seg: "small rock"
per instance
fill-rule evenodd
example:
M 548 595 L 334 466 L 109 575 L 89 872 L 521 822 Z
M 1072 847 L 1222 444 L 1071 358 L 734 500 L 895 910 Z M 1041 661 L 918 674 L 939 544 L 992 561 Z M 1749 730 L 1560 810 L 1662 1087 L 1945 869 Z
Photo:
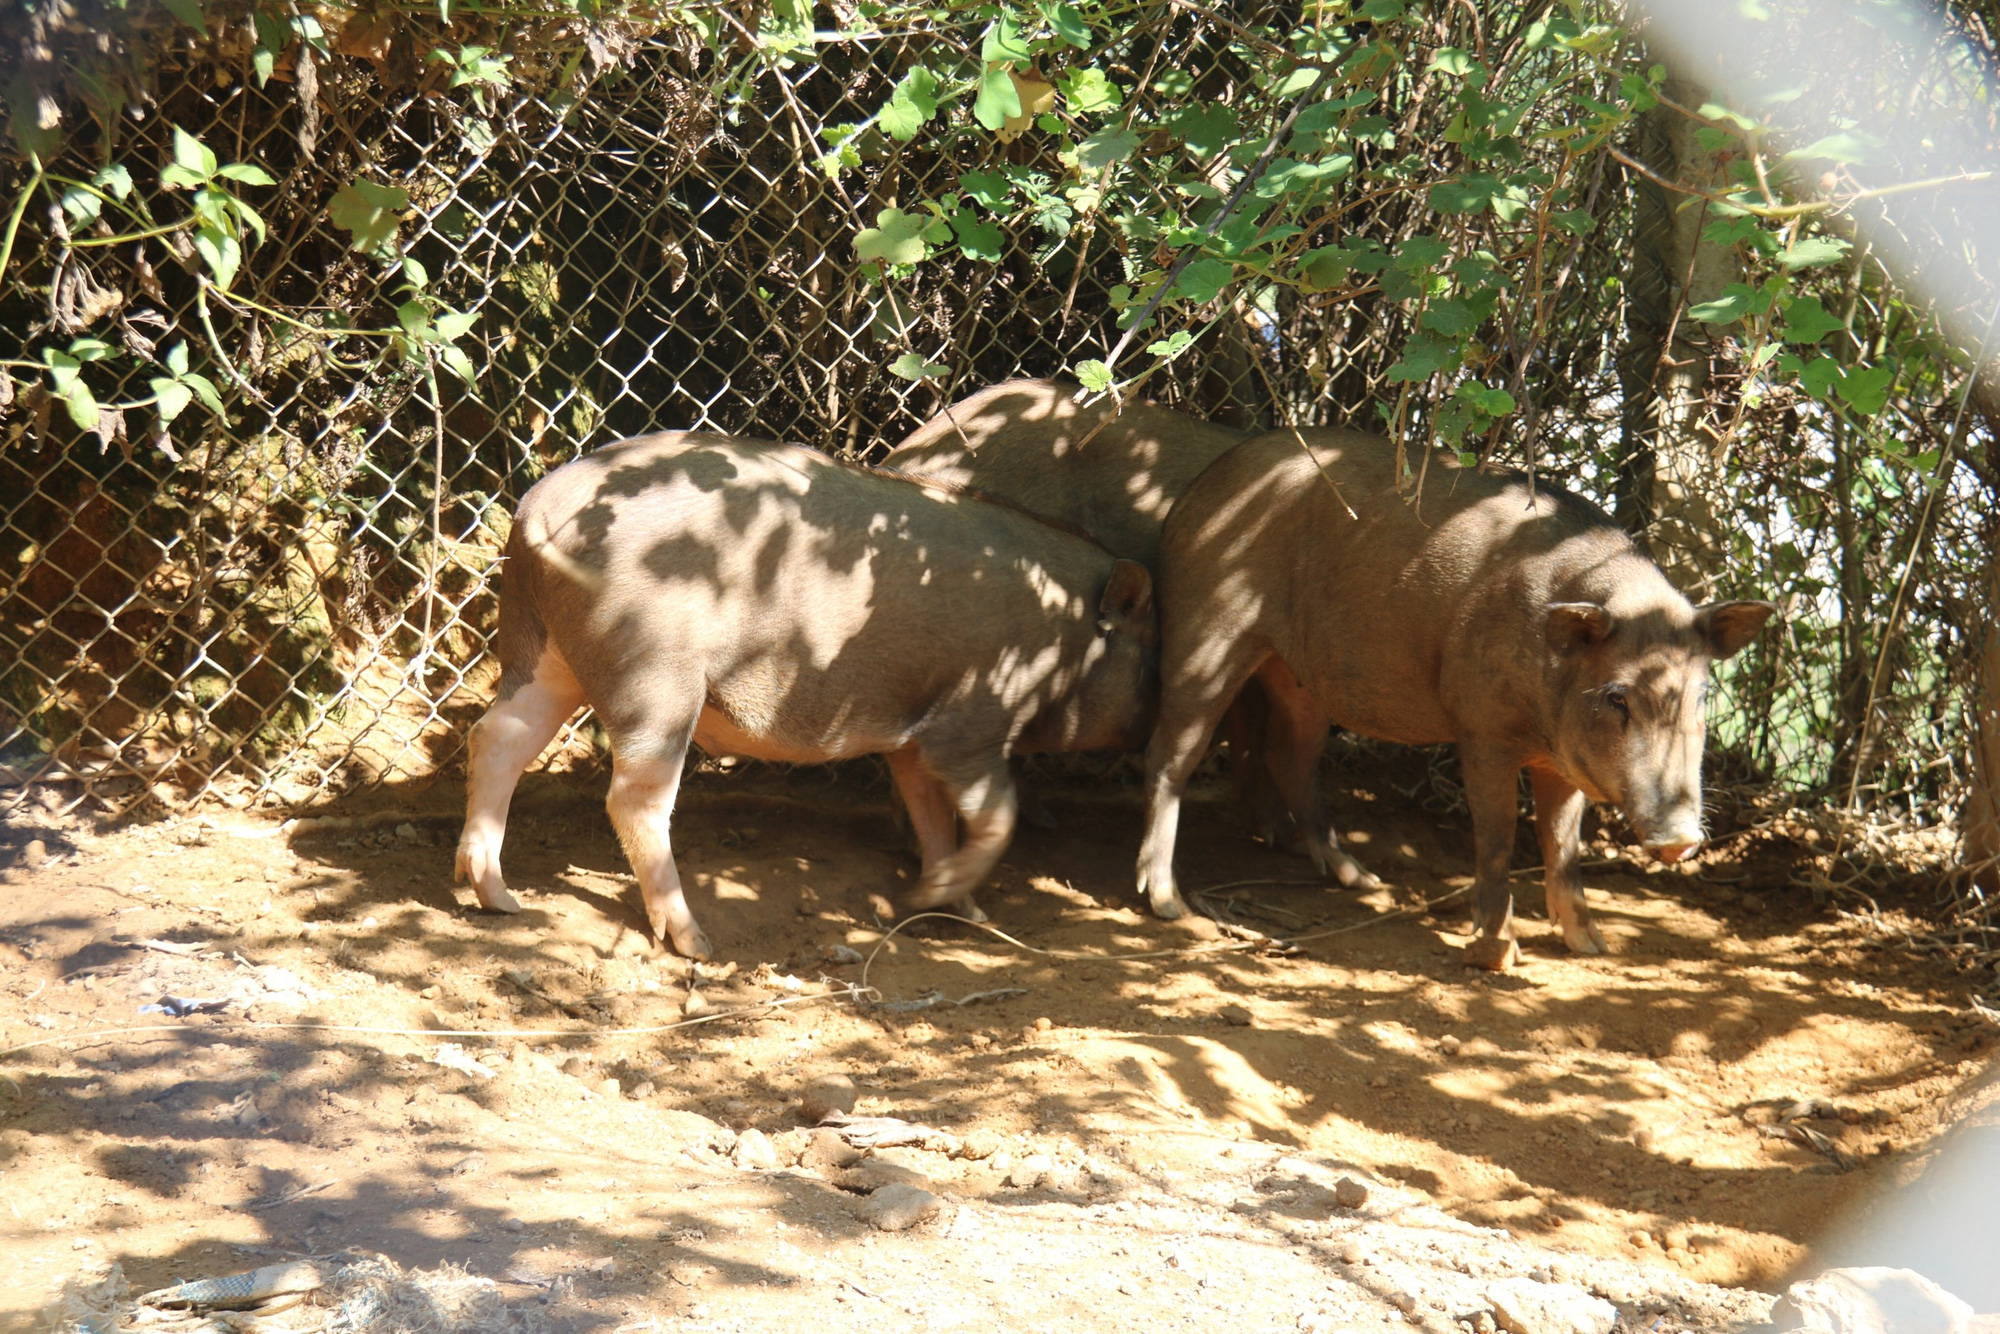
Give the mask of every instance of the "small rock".
M 824 945 L 821 952 L 824 961 L 833 966 L 846 966 L 857 965 L 863 962 L 863 957 L 860 952 L 844 944 Z
M 619 1080 L 615 1077 L 607 1076 L 593 1085 L 593 1089 L 599 1096 L 609 1099 L 614 1099 L 622 1096 L 622 1090 Z
M 1342 1263 L 1350 1265 L 1360 1265 L 1364 1259 L 1364 1252 L 1360 1245 L 1350 1241 L 1342 1246 L 1338 1253 L 1338 1257 Z
M 406 822 L 396 825 L 394 833 L 399 840 L 414 841 L 419 837 L 419 832 L 414 824 Z
M 564 1074 L 578 1078 L 586 1078 L 591 1072 L 591 1065 L 585 1058 L 579 1055 L 573 1055 L 562 1062 L 560 1069 Z
M 830 1128 L 822 1128 L 812 1132 L 808 1143 L 800 1156 L 800 1165 L 812 1168 L 838 1169 L 848 1167 L 864 1158 L 863 1152 L 849 1144 L 837 1131 Z
M 476 1174 L 485 1168 L 488 1160 L 485 1154 L 475 1151 L 464 1156 L 449 1166 L 447 1170 L 451 1175 L 466 1176 Z
M 1742 908 L 1750 912 L 1763 912 L 1767 906 L 1766 900 L 1761 896 L 1753 893 L 1745 895 L 1741 901 Z
M 1468 1322 L 1473 1334 L 1496 1334 L 1496 1325 L 1492 1312 L 1482 1310 L 1473 1313 Z
M 1389 1304 L 1406 1315 L 1414 1313 L 1417 1305 L 1415 1297 L 1406 1291 L 1399 1290 L 1388 1295 L 1386 1299 Z
M 1486 1294 L 1499 1328 L 1513 1334 L 1609 1334 L 1619 1320 L 1616 1306 L 1570 1284 L 1540 1282 L 1527 1278 L 1506 1278 L 1489 1285 Z
M 1035 1019 L 1033 1027 L 1039 1033 L 1046 1033 L 1052 1030 L 1053 1025 L 1051 1020 L 1046 1016 L 1040 1016 Z
M 1042 1184 L 1052 1171 L 1054 1164 L 1046 1154 L 1029 1154 L 1014 1163 L 1006 1174 L 1005 1183 L 1012 1188 L 1023 1190 L 1031 1190 Z
M 682 1005 L 684 1016 L 689 1018 L 698 1017 L 709 1012 L 712 1008 L 702 995 L 698 991 L 690 990 Z
M 1219 1017 L 1230 1026 L 1250 1027 L 1253 1021 L 1253 1016 L 1248 1008 L 1240 1004 L 1228 1004 L 1220 1008 Z
M 1448 1034 L 1439 1039 L 1438 1046 L 1441 1052 L 1448 1056 L 1455 1056 L 1460 1052 L 1462 1044 L 1460 1039 L 1454 1035 Z
M 615 1257 L 604 1257 L 591 1264 L 588 1268 L 590 1275 L 599 1278 L 610 1278 L 615 1277 L 618 1271 L 618 1263 Z
M 752 1128 L 741 1131 L 731 1155 L 731 1161 L 737 1168 L 745 1170 L 771 1170 L 779 1167 L 778 1156 L 769 1138 L 762 1131 Z
M 905 1231 L 937 1215 L 943 1204 L 941 1198 L 927 1190 L 912 1185 L 892 1184 L 878 1189 L 864 1201 L 860 1210 L 861 1216 L 879 1230 L 887 1232 Z
M 441 988 L 437 985 L 433 984 L 425 987 L 419 991 L 420 998 L 429 1000 L 438 998 L 441 993 Z
M 91 1244 L 90 1239 L 80 1236 L 73 1239 L 71 1244 L 73 1250 L 81 1251 L 89 1248 Z
M 517 1217 L 508 1216 L 502 1220 L 501 1225 L 502 1229 L 511 1233 L 522 1233 L 525 1229 L 525 1224 L 523 1220 Z
M 1886 1267 L 1833 1268 L 1811 1279 L 1792 1284 L 1772 1309 L 1771 1324 L 1779 1331 L 1811 1331 L 1815 1334 L 1961 1334 L 1971 1326 L 1973 1308 L 1926 1277 L 1910 1270 Z
M 964 1137 L 960 1144 L 958 1156 L 964 1159 L 977 1161 L 991 1158 L 1001 1147 L 1000 1137 L 994 1132 L 987 1129 L 976 1129 Z
M 853 1112 L 858 1099 L 858 1091 L 852 1079 L 844 1075 L 833 1075 L 814 1080 L 802 1092 L 799 1103 L 799 1114 L 805 1121 L 817 1123 L 836 1113 L 847 1114 Z
M 1333 1191 L 1334 1199 L 1337 1206 L 1350 1210 L 1362 1208 L 1367 1202 L 1370 1193 L 1366 1185 L 1349 1177 L 1343 1176 L 1335 1184 Z
M 656 1092 L 656 1088 L 652 1081 L 647 1079 L 642 1079 L 629 1090 L 629 1095 L 632 1099 L 642 1101 L 650 1097 Z
M 933 1184 L 921 1172 L 879 1157 L 871 1156 L 840 1172 L 835 1180 L 842 1188 L 862 1193 L 872 1193 L 891 1185 L 912 1186 L 926 1190 Z
M 29 841 L 24 847 L 21 858 L 21 864 L 30 870 L 39 869 L 48 861 L 48 851 L 44 840 L 37 838 Z
M 793 1127 L 770 1138 L 781 1167 L 795 1165 L 800 1162 L 812 1140 L 812 1132 Z

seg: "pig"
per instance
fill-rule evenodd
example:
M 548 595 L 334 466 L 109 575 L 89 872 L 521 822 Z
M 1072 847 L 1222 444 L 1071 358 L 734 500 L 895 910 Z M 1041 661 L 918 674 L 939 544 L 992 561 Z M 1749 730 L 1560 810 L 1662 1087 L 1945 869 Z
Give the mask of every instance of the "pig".
M 1079 526 L 1115 554 L 1154 567 L 1158 558 L 1162 527 L 1174 501 L 1210 463 L 1245 438 L 1244 433 L 1144 401 L 1080 405 L 1077 385 L 1054 379 L 1022 379 L 994 385 L 948 407 L 909 436 L 881 461 L 880 468 L 998 495 L 1043 517 Z M 1309 855 L 1315 851 L 1292 829 L 1290 814 L 1270 784 L 1258 748 L 1265 712 L 1259 686 L 1253 681 L 1222 722 L 1221 733 L 1231 750 L 1238 800 L 1248 822 L 1273 846 L 1292 846 Z
M 1530 772 L 1550 916 L 1572 952 L 1604 953 L 1607 943 L 1589 916 L 1576 866 L 1585 801 L 1616 803 L 1650 854 L 1675 862 L 1703 841 L 1701 771 L 1709 665 L 1744 648 L 1776 610 L 1768 601 L 1731 601 L 1693 607 L 1610 517 L 1577 496 L 1517 472 L 1463 468 L 1447 453 L 1430 457 L 1421 487 L 1407 475 L 1399 487 L 1394 446 L 1363 433 L 1285 428 L 1250 437 L 1213 463 L 1178 499 L 1165 525 L 1158 571 L 1162 700 L 1146 759 L 1147 817 L 1136 880 L 1159 916 L 1185 913 L 1171 864 L 1183 790 L 1216 721 L 1244 681 L 1260 679 L 1270 700 L 1269 761 L 1275 782 L 1324 861 L 1351 864 L 1322 809 L 1315 771 L 1329 723 L 1396 743 L 1457 744 L 1474 828 L 1476 935 L 1464 951 L 1468 963 L 1500 971 L 1518 958 L 1508 868 L 1514 837 L 1519 771 Z
M 1163 522 L 1176 497 L 1215 459 L 1246 437 L 1242 433 L 1146 402 L 1077 404 L 1078 386 L 1050 379 L 1013 380 L 989 387 L 945 409 L 899 444 L 879 463 L 883 469 L 976 489 L 1008 499 L 1033 513 L 1079 526 L 1116 555 L 1153 567 L 1157 560 Z
M 1011 835 L 1017 805 L 1006 762 L 1011 752 L 1142 745 L 1156 691 L 1156 622 L 1148 570 L 1008 504 L 878 473 L 796 446 L 710 434 L 670 432 L 621 441 L 553 471 L 523 496 L 505 548 L 496 649 L 502 672 L 494 702 L 470 732 L 467 815 L 455 867 L 490 911 L 519 911 L 499 865 L 507 811 L 518 778 L 580 705 L 591 705 L 610 739 L 614 767 L 606 806 L 635 872 L 652 931 L 686 957 L 708 958 L 713 947 L 689 911 L 672 854 L 669 825 L 688 748 L 799 764 L 885 753 L 924 850 L 925 869 L 911 903 L 920 909 L 962 902 L 997 862 Z

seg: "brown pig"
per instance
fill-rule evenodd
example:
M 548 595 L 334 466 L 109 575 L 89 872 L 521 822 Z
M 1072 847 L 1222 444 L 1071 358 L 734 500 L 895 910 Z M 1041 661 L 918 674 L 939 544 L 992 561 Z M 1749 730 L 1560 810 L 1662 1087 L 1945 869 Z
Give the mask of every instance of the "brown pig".
M 1550 915 L 1574 952 L 1602 953 L 1605 939 L 1589 919 L 1576 866 L 1585 801 L 1616 802 L 1650 852 L 1671 863 L 1702 842 L 1701 768 L 1709 665 L 1747 645 L 1776 608 L 1762 601 L 1692 606 L 1605 513 L 1571 494 L 1518 473 L 1461 469 L 1451 455 L 1433 455 L 1422 488 L 1397 487 L 1393 446 L 1354 432 L 1279 429 L 1250 438 L 1216 461 L 1178 500 L 1165 526 L 1159 571 L 1162 695 L 1159 721 L 1147 754 L 1148 813 L 1137 884 L 1162 917 L 1185 912 L 1172 872 L 1174 842 L 1184 786 L 1218 717 L 1246 680 L 1261 679 L 1272 702 L 1269 766 L 1280 790 L 1324 859 L 1347 862 L 1322 809 L 1315 771 L 1329 723 L 1402 744 L 1457 743 L 1474 827 L 1476 936 L 1467 961 L 1498 970 L 1516 958 L 1509 873 L 1520 769 L 1531 773 Z
M 1011 835 L 1017 805 L 1006 762 L 1010 751 L 1137 746 L 1149 721 L 1156 647 L 1151 581 L 1146 569 L 1009 505 L 868 471 L 799 447 L 676 431 L 617 443 L 553 471 L 523 496 L 505 551 L 496 646 L 502 669 L 496 700 L 471 731 L 467 817 L 456 865 L 489 910 L 519 910 L 500 875 L 506 811 L 518 778 L 580 705 L 591 705 L 609 736 L 614 762 L 607 808 L 635 871 L 653 931 L 688 957 L 708 957 L 711 945 L 687 908 L 668 832 L 687 748 L 797 763 L 886 752 L 924 849 L 925 871 L 913 901 L 924 908 L 963 900 L 993 867 Z M 954 849 L 954 816 L 964 819 L 965 841 Z
M 1038 515 L 1077 525 L 1117 555 L 1152 566 L 1157 559 L 1162 525 L 1173 502 L 1212 461 L 1244 438 L 1242 433 L 1146 402 L 1077 404 L 1078 386 L 1051 379 L 1003 381 L 950 406 L 910 435 L 880 463 L 882 468 L 998 495 Z
M 1243 433 L 1144 401 L 1079 403 L 1077 385 L 1052 378 L 1003 381 L 948 407 L 909 436 L 882 461 L 881 468 L 997 495 L 1043 517 L 1076 525 L 1119 556 L 1155 567 L 1164 521 L 1175 500 L 1211 462 L 1246 437 Z M 1298 842 L 1288 810 L 1271 789 L 1258 748 L 1265 713 L 1261 691 L 1253 681 L 1220 729 L 1235 757 L 1234 773 L 1244 814 L 1271 844 Z M 1321 865 L 1355 884 L 1359 868 Z

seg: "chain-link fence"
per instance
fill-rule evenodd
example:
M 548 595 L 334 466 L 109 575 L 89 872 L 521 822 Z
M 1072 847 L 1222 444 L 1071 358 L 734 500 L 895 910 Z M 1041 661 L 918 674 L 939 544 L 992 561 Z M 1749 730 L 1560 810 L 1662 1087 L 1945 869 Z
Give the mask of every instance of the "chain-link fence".
M 117 809 L 200 798 L 296 805 L 362 784 L 427 775 L 451 765 L 492 684 L 493 566 L 517 495 L 548 469 L 614 437 L 693 426 L 798 442 L 863 459 L 877 456 L 949 401 L 1007 376 L 1053 374 L 1117 341 L 1110 292 L 1155 260 L 1078 208 L 1053 136 L 972 134 L 909 145 L 860 131 L 924 53 L 977 41 L 951 26 L 870 39 L 831 38 L 790 59 L 725 30 L 592 28 L 570 58 L 517 43 L 505 82 L 458 81 L 413 22 L 355 12 L 316 58 L 304 42 L 261 71 L 250 17 L 199 38 L 161 19 L 141 100 L 72 90 L 75 123 L 55 166 L 80 179 L 108 160 L 169 162 L 176 128 L 276 179 L 253 196 L 268 230 L 227 292 L 209 283 L 185 232 L 171 237 L 178 266 L 51 202 L 20 163 L 0 172 L 9 199 L 30 199 L 0 297 L 0 353 L 11 359 L 86 330 L 142 355 L 185 343 L 218 384 L 227 412 L 167 441 L 109 410 L 85 433 L 44 388 L 1 384 L 0 511 L 0 799 L 32 788 Z M 1429 405 L 1385 377 L 1413 324 L 1409 303 L 1375 290 L 1245 307 L 1145 388 L 1160 401 L 1246 427 L 1279 422 L 1420 430 Z M 1613 484 L 1622 306 L 1615 273 L 1629 210 L 1618 168 L 1602 157 L 1578 186 L 1596 232 L 1562 239 L 1542 270 L 1547 332 L 1516 375 L 1542 467 L 1603 499 Z M 1767 777 L 1805 759 L 1828 773 L 1822 694 L 1840 605 L 1798 604 L 1791 638 L 1743 668 L 1744 721 L 1723 733 L 1747 769 Z M 1242 26 L 1188 5 L 1108 56 L 1142 125 L 1170 111 L 1160 87 L 1233 105 L 1246 125 L 1278 122 L 1286 103 L 1231 44 Z M 856 261 L 853 238 L 888 205 L 963 188 L 980 173 L 1005 174 L 1029 202 L 999 227 L 1000 262 L 945 253 L 908 278 Z M 470 386 L 342 329 L 394 325 L 408 272 L 382 261 L 391 249 L 418 261 L 436 301 L 472 314 Z M 1957 650 L 1921 643 L 1874 676 L 1875 742 L 1955 725 Z M 1723 593 L 1766 591 L 1774 555 L 1816 521 L 1776 502 L 1737 533 L 1739 575 Z M 1407 90 L 1384 100 L 1383 143 L 1420 144 L 1443 133 L 1450 109 Z M 1417 189 L 1353 215 L 1386 249 L 1437 222 Z M 1919 587 L 1972 589 L 1975 577 L 1924 568 Z M 943 371 L 912 382 L 889 370 L 903 352 Z M 145 180 L 161 218 L 185 207 Z M 593 753 L 579 721 L 560 754 Z M 383 231 L 372 255 L 355 244 L 369 226 Z M 1940 523 L 1978 526 L 1948 506 Z M 1185 77 L 1150 78 L 1166 59 Z

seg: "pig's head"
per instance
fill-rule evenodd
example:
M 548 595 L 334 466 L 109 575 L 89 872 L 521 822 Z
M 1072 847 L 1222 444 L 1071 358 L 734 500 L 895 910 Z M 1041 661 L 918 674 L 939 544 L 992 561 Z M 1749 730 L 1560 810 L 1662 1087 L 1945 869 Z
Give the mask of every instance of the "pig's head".
M 1158 690 L 1158 633 L 1152 579 L 1144 564 L 1118 558 L 1098 599 L 1096 619 L 1087 629 L 1091 636 L 1063 692 L 1035 717 L 1016 745 L 1021 751 L 1075 751 L 1101 749 L 1134 749 L 1145 744 L 1156 711 Z
M 1733 655 L 1751 641 L 1777 607 L 1759 600 L 1716 603 L 1692 609 L 1675 597 L 1677 605 L 1624 616 L 1597 602 L 1559 602 L 1548 607 L 1547 634 L 1554 688 L 1551 740 L 1557 769 L 1593 800 L 1617 803 L 1648 851 L 1663 862 L 1676 862 L 1703 841 L 1702 765 L 1710 664 Z

